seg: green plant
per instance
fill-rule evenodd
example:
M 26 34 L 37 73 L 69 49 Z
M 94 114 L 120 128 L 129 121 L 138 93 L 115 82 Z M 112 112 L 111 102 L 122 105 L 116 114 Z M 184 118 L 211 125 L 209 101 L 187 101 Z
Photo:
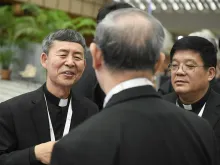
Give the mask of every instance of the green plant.
M 94 35 L 95 31 L 96 23 L 93 19 L 87 17 L 83 17 L 71 18 L 66 12 L 59 10 L 53 9 L 47 10 L 49 9 L 43 9 L 37 6 L 38 5 L 30 4 L 27 3 L 22 6 L 22 9 L 28 11 L 29 14 L 35 19 L 30 21 L 31 22 L 33 21 L 33 24 L 29 26 L 30 31 L 30 35 L 33 39 L 33 40 L 37 42 L 41 42 L 45 36 L 49 34 L 51 32 L 61 29 L 67 29 L 67 28 L 76 30 L 82 34 L 83 35 Z M 35 24 L 34 25 L 34 20 L 35 22 Z
M 14 49 L 18 47 L 24 47 L 26 42 L 26 41 L 30 41 L 29 34 L 34 32 L 34 30 L 37 31 L 37 29 L 33 28 L 36 24 L 32 17 L 28 16 L 22 17 L 17 17 L 13 15 L 13 11 L 11 6 L 2 6 L 4 7 L 0 7 L 0 56 L 0 63 L 1 65 L 4 69 L 9 68 L 10 64 L 14 62 L 15 60 L 15 54 Z
M 6 69 L 9 70 L 10 65 L 13 60 L 13 51 L 9 50 L 3 50 L 5 51 L 0 51 L 0 62 L 2 66 L 2 69 Z
M 21 17 L 14 16 L 12 6 L 4 6 L 0 7 L 0 49 L 0 59 L 0 63 L 4 68 L 8 68 L 13 61 L 14 57 L 15 53 L 14 53 L 12 48 L 22 47 L 26 45 L 27 42 L 42 42 L 45 36 L 54 31 L 61 29 L 65 29 L 67 28 L 76 30 L 83 35 L 93 35 L 95 32 L 96 23 L 92 18 L 83 17 L 71 18 L 66 12 L 58 10 L 52 9 L 50 10 L 41 8 L 36 5 L 30 4 L 23 4 L 21 8 L 29 14 Z M 4 48 L 5 48 L 10 48 L 3 52 Z

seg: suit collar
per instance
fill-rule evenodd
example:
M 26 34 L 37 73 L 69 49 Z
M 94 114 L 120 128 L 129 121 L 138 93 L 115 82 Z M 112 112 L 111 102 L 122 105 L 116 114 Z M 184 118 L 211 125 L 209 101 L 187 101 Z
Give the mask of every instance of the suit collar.
M 43 86 L 38 89 L 37 89 L 35 93 L 35 97 L 32 99 L 33 107 L 31 111 L 32 115 L 32 119 L 34 123 L 38 138 L 39 142 L 42 143 L 49 141 L 50 141 L 50 136 L 49 125 L 47 112 L 46 105 L 44 98 Z
M 116 104 L 118 104 L 125 101 L 136 99 L 142 97 L 153 97 L 162 98 L 157 93 L 153 87 L 149 85 L 145 85 L 147 86 L 141 86 L 127 89 L 120 92 L 112 96 L 112 97 L 109 101 L 106 106 L 106 108 L 110 107 Z

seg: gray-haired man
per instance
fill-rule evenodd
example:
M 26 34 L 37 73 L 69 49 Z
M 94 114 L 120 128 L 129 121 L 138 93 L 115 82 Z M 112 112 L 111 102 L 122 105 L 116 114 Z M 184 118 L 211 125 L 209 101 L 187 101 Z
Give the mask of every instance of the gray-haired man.
M 164 33 L 162 25 L 153 17 L 138 9 L 131 8 L 118 10 L 110 13 L 98 25 L 96 30 L 95 41 L 91 44 L 90 48 L 93 59 L 93 66 L 95 70 L 97 78 L 101 87 L 106 94 L 103 110 L 79 126 L 68 135 L 55 144 L 52 156 L 52 165 L 123 165 L 200 165 L 216 165 L 216 148 L 215 139 L 212 128 L 207 122 L 193 114 L 182 110 L 174 105 L 160 98 L 155 90 L 151 81 L 154 73 L 159 68 L 163 61 L 164 55 L 160 53 L 163 45 Z
M 42 45 L 43 49 L 43 52 L 40 57 L 42 66 L 46 69 L 47 73 L 46 83 L 40 88 L 35 91 L 13 98 L 0 104 L 0 165 L 35 165 L 50 164 L 51 152 L 55 142 L 67 134 L 73 128 L 98 111 L 98 107 L 86 98 L 80 98 L 71 93 L 71 88 L 74 83 L 78 81 L 85 67 L 84 53 L 85 47 L 85 40 L 79 33 L 73 30 L 66 29 L 53 32 L 45 38 Z

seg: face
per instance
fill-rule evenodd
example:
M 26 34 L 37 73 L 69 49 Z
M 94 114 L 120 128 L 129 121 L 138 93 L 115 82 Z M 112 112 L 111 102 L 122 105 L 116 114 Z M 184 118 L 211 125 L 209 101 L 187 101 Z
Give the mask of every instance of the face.
M 178 50 L 180 51 L 176 51 L 173 57 L 171 65 L 173 66 L 173 69 L 171 69 L 171 80 L 173 87 L 177 94 L 183 94 L 196 92 L 203 91 L 203 90 L 208 88 L 209 86 L 209 81 L 210 81 L 214 78 L 213 68 L 210 68 L 207 70 L 203 67 L 204 65 L 199 53 L 189 50 Z
M 47 71 L 47 82 L 56 86 L 69 87 L 71 87 L 74 83 L 78 81 L 81 76 L 83 72 L 85 67 L 84 50 L 82 46 L 80 44 L 72 42 L 62 41 L 54 41 L 49 50 L 49 52 L 47 56 L 44 52 L 41 56 L 41 61 L 42 65 Z

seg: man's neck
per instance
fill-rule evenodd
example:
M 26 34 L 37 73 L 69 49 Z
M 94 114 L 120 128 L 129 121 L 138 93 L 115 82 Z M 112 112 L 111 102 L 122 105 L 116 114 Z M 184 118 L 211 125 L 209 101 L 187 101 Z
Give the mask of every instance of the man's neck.
M 68 97 L 70 93 L 70 88 L 68 87 L 61 87 L 57 85 L 56 86 L 49 82 L 46 82 L 46 86 L 48 91 L 55 96 L 59 98 L 65 99 L 68 98 Z
M 179 94 L 179 98 L 182 103 L 187 105 L 196 103 L 197 102 L 204 97 L 207 92 L 209 88 L 208 86 L 207 88 L 201 91 L 197 92 L 193 92 L 185 94 Z

